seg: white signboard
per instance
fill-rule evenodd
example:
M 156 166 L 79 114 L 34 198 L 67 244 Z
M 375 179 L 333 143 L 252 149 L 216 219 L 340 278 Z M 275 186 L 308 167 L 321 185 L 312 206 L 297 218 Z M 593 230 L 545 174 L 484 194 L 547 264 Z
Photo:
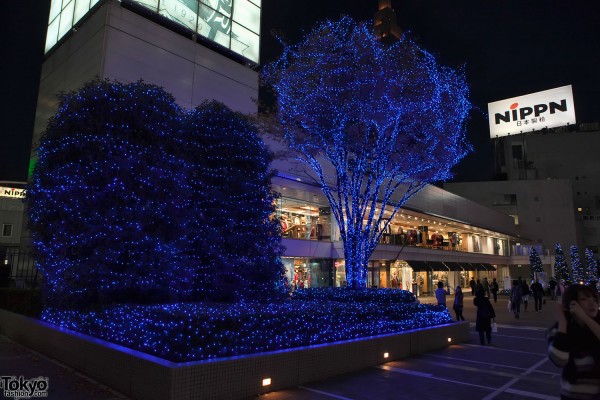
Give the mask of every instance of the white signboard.
M 553 89 L 495 102 L 488 104 L 490 132 L 490 137 L 493 138 L 535 130 L 576 124 L 574 104 L 571 85 Z
M 0 197 L 6 197 L 11 198 L 24 199 L 26 191 L 23 189 L 13 188 L 0 186 Z

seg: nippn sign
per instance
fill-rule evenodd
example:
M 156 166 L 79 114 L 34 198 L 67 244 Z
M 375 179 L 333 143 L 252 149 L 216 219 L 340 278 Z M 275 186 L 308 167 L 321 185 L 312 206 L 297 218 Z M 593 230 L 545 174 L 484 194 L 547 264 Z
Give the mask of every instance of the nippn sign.
M 557 127 L 576 123 L 572 90 L 573 86 L 569 85 L 553 89 L 495 102 L 488 104 L 490 136 L 492 138 L 547 128 Z

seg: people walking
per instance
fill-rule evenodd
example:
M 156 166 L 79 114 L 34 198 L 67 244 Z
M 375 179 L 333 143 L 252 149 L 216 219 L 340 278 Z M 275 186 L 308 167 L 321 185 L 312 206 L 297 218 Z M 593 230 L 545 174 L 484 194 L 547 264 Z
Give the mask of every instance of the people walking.
M 512 286 L 510 295 L 511 309 L 514 313 L 515 318 L 520 319 L 520 304 L 522 300 L 522 287 L 517 280 L 514 280 Z
M 483 286 L 480 279 L 478 279 L 476 280 L 475 291 L 475 296 L 477 292 L 478 291 L 483 290 Z
M 548 282 L 550 291 L 551 298 L 552 300 L 556 300 L 556 293 L 557 283 L 553 276 Z
M 493 296 L 494 303 L 497 303 L 497 298 L 499 290 L 499 286 L 495 277 L 493 280 L 491 284 L 491 289 L 490 289 Z
M 542 308 L 542 303 L 544 296 L 544 292 L 542 284 L 541 283 L 540 284 L 538 279 L 537 279 L 532 283 L 531 287 L 531 291 L 534 298 L 534 304 L 536 313 L 537 312 L 541 312 Z
M 524 312 L 527 312 L 529 296 L 530 294 L 530 289 L 525 280 L 521 282 L 522 300 L 524 307 Z
M 487 277 L 484 277 L 482 282 L 482 286 L 485 294 L 488 298 L 492 297 L 490 295 L 490 286 Z
M 480 344 L 485 345 L 485 339 L 487 339 L 487 343 L 491 344 L 492 323 L 496 317 L 494 309 L 490 301 L 485 295 L 484 290 L 478 290 L 475 295 L 474 304 L 477 308 L 476 319 L 476 327 L 475 327 L 479 334 Z
M 600 398 L 600 314 L 598 310 L 598 294 L 586 285 L 575 284 L 568 287 L 562 294 L 562 303 L 557 304 L 556 313 L 557 321 L 550 329 L 548 335 L 548 357 L 557 366 L 563 368 L 561 376 L 561 399 L 581 399 L 588 400 Z
M 472 277 L 469 283 L 472 293 L 473 296 L 475 296 L 475 291 L 476 283 L 473 277 Z
M 438 285 L 438 287 L 435 291 L 435 296 L 437 300 L 438 305 L 446 307 L 446 295 L 450 295 L 450 291 L 444 289 L 444 285 L 442 281 L 438 281 L 437 287 Z
M 556 293 L 558 302 L 561 303 L 562 301 L 562 294 L 564 293 L 565 289 L 564 281 L 559 281 L 557 284 Z
M 456 320 L 459 321 L 461 320 L 464 321 L 463 312 L 464 304 L 463 299 L 464 301 L 464 297 L 461 286 L 457 286 L 455 290 L 454 302 L 453 303 L 453 308 L 456 314 Z

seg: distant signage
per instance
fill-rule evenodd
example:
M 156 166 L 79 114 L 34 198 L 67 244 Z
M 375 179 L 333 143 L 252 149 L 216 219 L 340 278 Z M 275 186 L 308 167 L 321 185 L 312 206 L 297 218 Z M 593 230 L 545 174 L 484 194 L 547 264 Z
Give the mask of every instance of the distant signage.
M 4 187 L 0 186 L 0 197 L 16 198 L 20 199 L 24 199 L 25 197 L 26 191 L 23 189 Z
M 490 132 L 490 137 L 493 138 L 535 130 L 563 126 L 576 123 L 574 104 L 571 85 L 495 102 L 488 104 Z

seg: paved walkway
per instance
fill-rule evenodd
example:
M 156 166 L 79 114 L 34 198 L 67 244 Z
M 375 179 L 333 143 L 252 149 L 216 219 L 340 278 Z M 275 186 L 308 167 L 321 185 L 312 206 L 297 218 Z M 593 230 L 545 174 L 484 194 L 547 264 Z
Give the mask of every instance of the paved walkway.
M 516 320 L 508 310 L 506 298 L 500 298 L 495 306 L 500 331 L 492 337 L 492 346 L 480 346 L 477 334 L 473 330 L 469 342 L 432 352 L 295 388 L 266 394 L 255 399 L 273 400 L 294 399 L 346 399 L 350 400 L 383 399 L 487 399 L 559 399 L 558 380 L 560 371 L 547 360 L 546 354 L 545 329 L 552 324 L 553 318 L 551 307 L 556 303 L 549 301 L 542 313 L 534 313 L 531 301 L 527 312 L 522 312 L 520 320 Z M 49 377 L 48 398 L 64 400 L 127 400 L 128 398 L 53 360 L 0 336 L 0 376 Z M 474 322 L 475 312 L 471 295 L 466 294 L 464 315 L 467 321 Z M 433 298 L 420 298 L 422 303 L 434 303 Z M 448 296 L 449 306 L 453 296 Z
M 71 400 L 120 400 L 128 398 L 54 360 L 48 358 L 26 347 L 11 341 L 0 334 L 0 376 L 22 376 L 26 379 L 48 377 L 48 399 Z M 0 399 L 13 397 L 4 397 L 4 392 L 0 389 Z
M 473 323 L 469 342 L 412 357 L 287 390 L 269 393 L 259 397 L 260 400 L 365 400 L 410 399 L 428 400 L 449 399 L 487 400 L 536 399 L 560 400 L 559 384 L 560 370 L 549 362 L 546 353 L 546 329 L 552 324 L 555 301 L 548 301 L 540 313 L 533 312 L 533 302 L 517 321 L 507 307 L 507 297 L 501 298 L 494 304 L 500 331 L 492 336 L 492 345 L 480 346 L 478 333 L 474 331 L 475 310 L 470 293 L 465 296 L 464 318 Z M 434 298 L 420 298 L 421 303 L 434 303 Z M 448 296 L 448 305 L 452 305 L 451 296 Z

